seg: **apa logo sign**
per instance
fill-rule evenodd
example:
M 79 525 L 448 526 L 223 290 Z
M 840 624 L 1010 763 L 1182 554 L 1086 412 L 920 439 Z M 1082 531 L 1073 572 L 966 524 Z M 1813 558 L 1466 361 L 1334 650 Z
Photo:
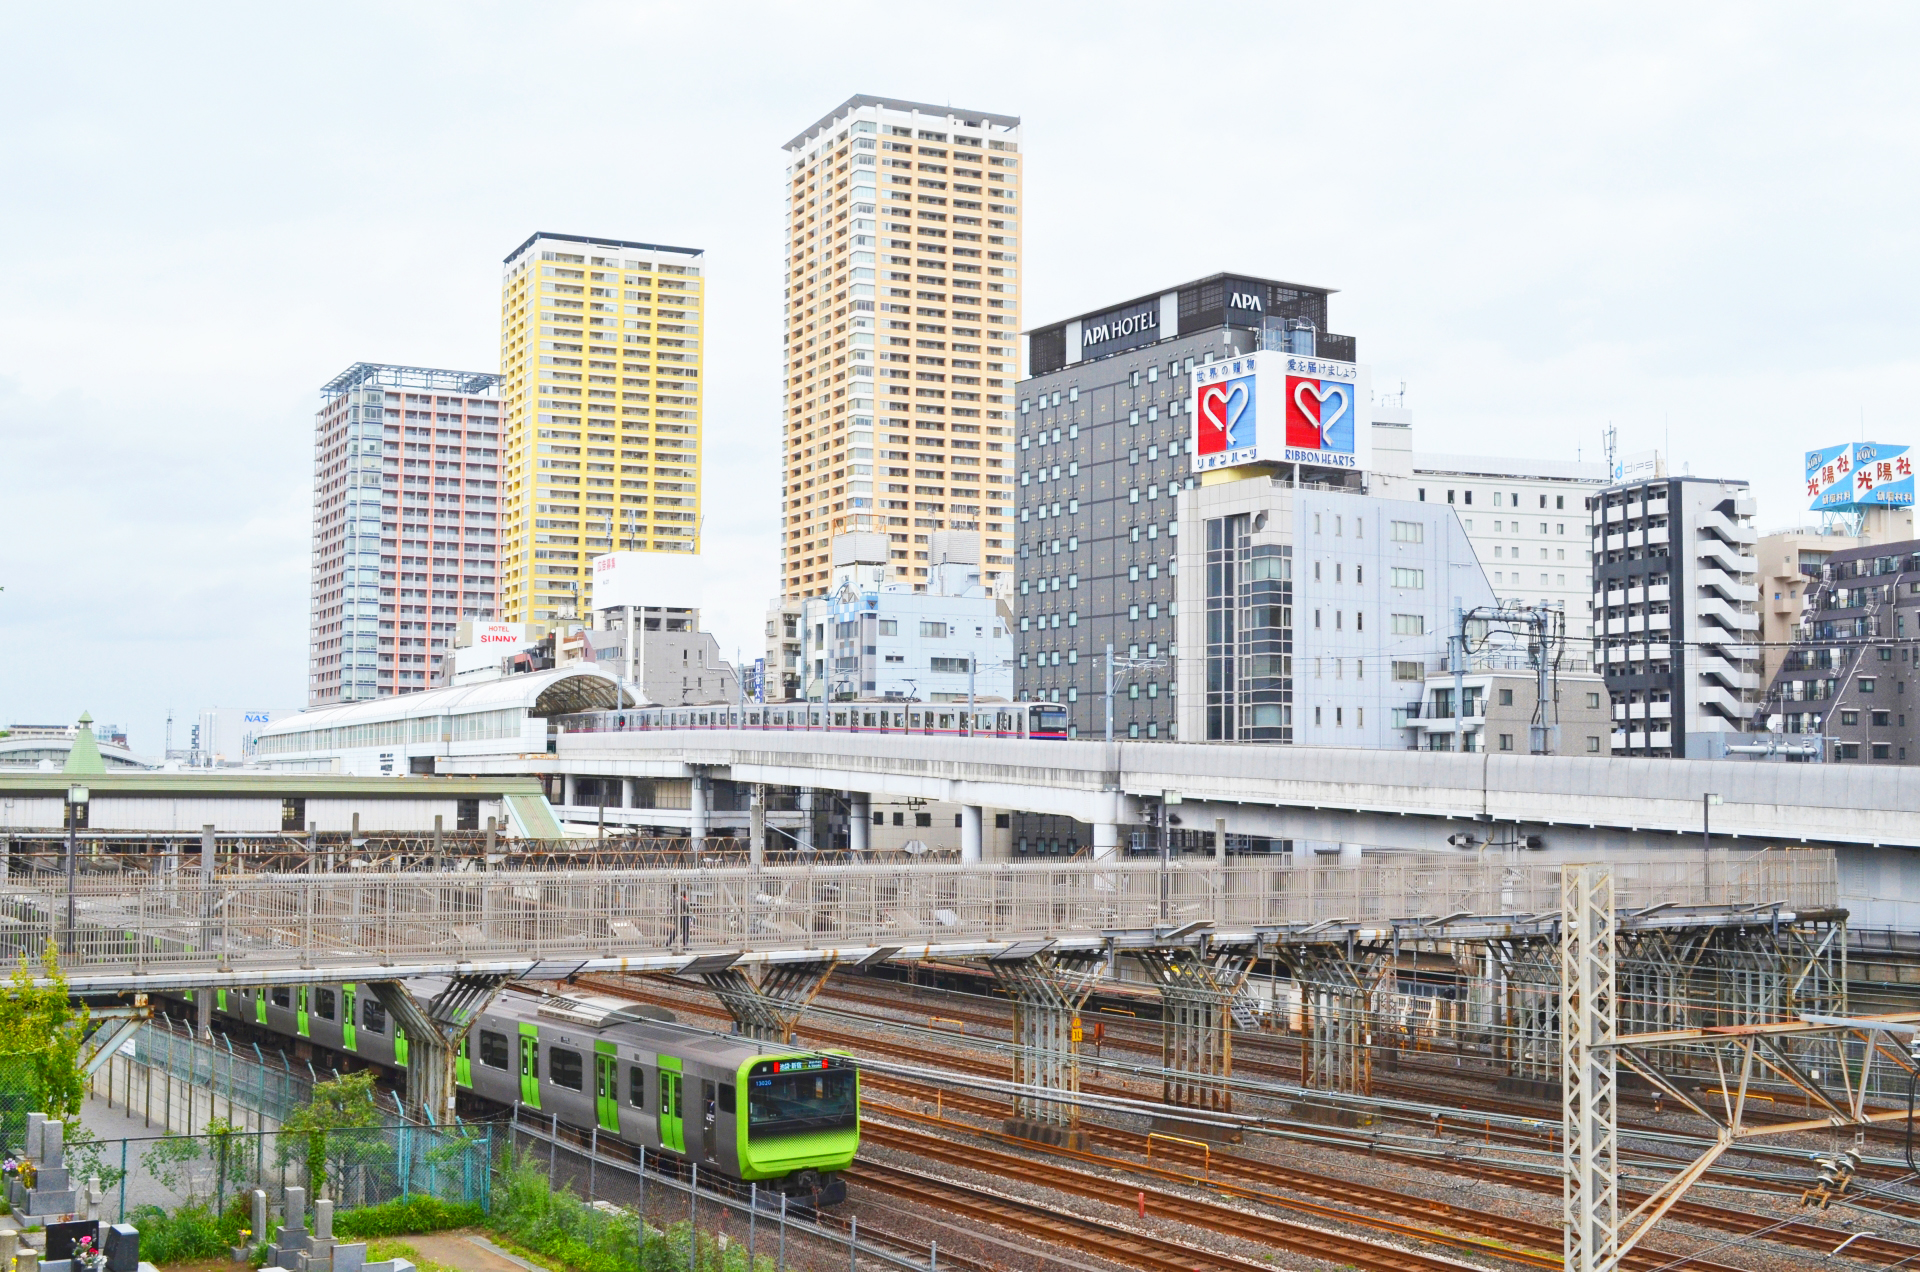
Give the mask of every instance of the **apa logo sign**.
M 1286 445 L 1291 448 L 1347 453 L 1354 451 L 1355 396 L 1353 384 L 1289 374 L 1286 378 Z
M 1250 370 L 1246 374 L 1202 384 L 1197 391 L 1198 435 L 1197 450 L 1202 456 L 1253 447 L 1257 442 L 1256 377 Z

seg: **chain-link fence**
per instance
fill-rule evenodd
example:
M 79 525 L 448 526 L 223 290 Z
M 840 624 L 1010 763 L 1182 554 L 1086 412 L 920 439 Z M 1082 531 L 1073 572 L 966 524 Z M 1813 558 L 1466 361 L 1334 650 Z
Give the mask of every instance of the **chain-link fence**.
M 170 1213 L 199 1206 L 220 1214 L 233 1199 L 262 1188 L 276 1203 L 288 1186 L 305 1187 L 309 1196 L 330 1196 L 342 1210 L 373 1206 L 404 1198 L 431 1197 L 445 1202 L 490 1207 L 495 1132 L 489 1127 L 436 1128 L 405 1123 L 321 1131 L 244 1131 L 217 1120 L 208 1131 L 192 1134 L 84 1138 L 68 1146 L 67 1159 L 76 1185 L 99 1216 L 121 1219 L 140 1206 L 157 1206 Z M 97 1198 L 84 1191 L 98 1186 Z

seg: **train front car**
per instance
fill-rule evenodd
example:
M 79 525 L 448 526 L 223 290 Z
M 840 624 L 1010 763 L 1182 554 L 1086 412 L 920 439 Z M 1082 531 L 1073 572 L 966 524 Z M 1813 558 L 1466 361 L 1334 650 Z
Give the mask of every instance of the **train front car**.
M 787 1180 L 787 1192 L 812 1195 L 815 1205 L 833 1205 L 845 1199 L 846 1187 L 838 1173 L 850 1166 L 859 1145 L 859 1105 L 858 1074 L 853 1060 L 843 1055 L 797 1054 L 753 1057 L 739 1067 L 737 1087 L 745 1115 L 737 1120 L 737 1156 L 742 1180 Z

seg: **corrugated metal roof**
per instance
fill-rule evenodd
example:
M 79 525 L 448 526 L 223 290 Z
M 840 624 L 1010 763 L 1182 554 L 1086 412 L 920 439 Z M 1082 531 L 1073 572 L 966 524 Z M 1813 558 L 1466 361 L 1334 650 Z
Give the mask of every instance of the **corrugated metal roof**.
M 577 665 L 479 683 L 374 699 L 369 701 L 309 709 L 271 723 L 257 735 L 260 739 L 317 729 L 481 712 L 518 707 L 535 714 L 559 713 L 633 705 L 630 694 L 623 694 L 615 678 L 595 668 Z M 617 704 L 616 695 L 628 700 Z

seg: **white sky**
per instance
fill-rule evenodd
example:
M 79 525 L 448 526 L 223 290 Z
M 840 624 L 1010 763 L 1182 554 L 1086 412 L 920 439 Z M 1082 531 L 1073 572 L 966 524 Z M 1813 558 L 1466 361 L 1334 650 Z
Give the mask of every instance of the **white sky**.
M 1406 380 L 1420 449 L 1592 459 L 1610 419 L 1626 452 L 1670 444 L 1675 468 L 1752 480 L 1766 529 L 1800 520 L 1800 452 L 1833 441 L 1914 442 L 1917 11 L 1901 6 L 1143 5 L 564 5 L 13 5 L 0 10 L 0 723 L 95 718 L 129 724 L 135 749 L 158 752 L 165 710 L 304 704 L 312 418 L 319 385 L 356 360 L 496 370 L 499 260 L 536 229 L 701 246 L 708 252 L 707 616 L 725 651 L 754 656 L 776 575 L 782 142 L 856 91 L 1017 114 L 1026 122 L 1025 320 L 1029 326 L 1223 269 L 1333 286 L 1332 329 L 1355 335 L 1378 389 Z

